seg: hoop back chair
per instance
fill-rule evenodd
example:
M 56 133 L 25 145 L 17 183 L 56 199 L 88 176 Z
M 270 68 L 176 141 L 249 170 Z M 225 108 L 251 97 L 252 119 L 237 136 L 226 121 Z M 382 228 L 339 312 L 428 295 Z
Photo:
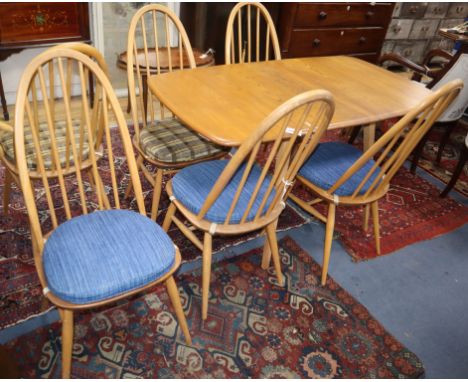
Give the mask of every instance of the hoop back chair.
M 334 142 L 322 143 L 299 171 L 297 179 L 301 183 L 314 194 L 318 197 L 310 201 L 304 200 L 293 194 L 288 195 L 291 199 L 309 213 L 326 223 L 322 273 L 322 286 L 326 283 L 335 219 L 335 210 L 338 205 L 370 205 L 373 219 L 376 250 L 380 255 L 380 243 L 378 201 L 388 192 L 390 182 L 414 148 L 437 119 L 441 116 L 463 87 L 463 82 L 458 79 L 447 84 L 428 97 L 418 106 L 409 112 L 394 125 L 364 153 L 349 144 Z M 326 217 L 312 206 L 323 201 L 328 204 L 328 213 Z M 364 220 L 367 220 L 367 206 Z
M 212 251 L 212 235 L 234 235 L 254 231 L 266 227 L 267 242 L 270 250 L 265 251 L 265 256 L 272 256 L 279 285 L 283 284 L 276 234 L 277 219 L 285 206 L 285 200 L 298 170 L 316 146 L 321 136 L 328 126 L 334 110 L 334 104 L 330 93 L 321 89 L 303 93 L 290 99 L 273 111 L 238 149 L 230 160 L 217 160 L 200 163 L 181 170 L 166 186 L 171 202 L 163 224 L 163 229 L 167 232 L 172 222 L 203 252 L 202 281 L 202 318 L 207 319 Z M 273 129 L 277 130 L 271 149 L 262 166 L 258 164 L 259 149 L 266 134 Z M 175 214 L 177 209 L 195 228 L 204 232 L 203 244 L 193 233 Z M 262 264 L 269 263 L 269 257 Z
M 10 198 L 11 185 L 14 180 L 16 184 L 19 184 L 17 167 L 15 157 L 13 133 L 13 127 L 5 123 L 0 123 L 0 160 L 4 163 L 6 168 L 3 198 L 3 212 L 7 215 Z M 49 48 L 49 50 L 61 49 L 65 48 L 75 50 L 88 56 L 95 61 L 108 77 L 108 68 L 103 56 L 97 49 L 92 46 L 82 43 L 65 43 Z M 48 86 L 49 98 L 51 102 L 50 107 L 51 116 L 54 121 L 57 119 L 57 114 L 64 112 L 63 105 L 55 101 L 57 97 L 55 86 L 57 74 L 54 70 L 52 61 L 51 61 L 44 76 L 44 80 Z M 37 78 L 31 82 L 31 96 L 33 100 L 33 106 L 36 116 L 45 115 L 45 111 L 38 97 L 39 79 Z M 66 70 L 66 88 L 71 95 L 72 83 L 72 67 L 68 66 Z M 92 98 L 94 93 L 93 78 L 92 74 L 89 74 L 88 82 L 89 102 L 93 102 Z M 78 113 L 73 113 L 72 119 L 75 130 L 83 119 L 83 115 L 79 116 Z M 33 166 L 34 159 L 30 156 L 28 163 Z M 59 123 L 62 132 L 64 129 L 64 123 Z M 65 140 L 61 140 L 58 145 L 65 144 Z M 34 143 L 30 140 L 29 144 L 30 146 Z M 45 162 L 50 163 L 50 158 Z
M 423 62 L 422 66 L 413 63 L 407 59 L 394 53 L 390 53 L 382 55 L 379 60 L 379 65 L 389 61 L 393 61 L 410 69 L 414 72 L 412 79 L 420 82 L 422 75 L 429 75 L 430 81 L 427 85 L 428 89 L 436 90 L 455 79 L 461 78 L 464 82 L 468 81 L 468 54 L 460 52 L 453 56 L 443 50 L 437 49 L 429 52 Z M 436 158 L 436 163 L 440 163 L 443 151 L 450 135 L 457 125 L 464 112 L 468 107 L 468 87 L 464 87 L 453 103 L 449 105 L 446 111 L 439 117 L 434 125 L 443 126 L 444 132 L 440 142 Z M 418 162 L 428 138 L 430 134 L 426 134 L 415 148 L 410 172 L 415 173 Z M 435 56 L 441 56 L 450 61 L 445 64 L 443 68 L 436 71 L 431 71 L 427 65 Z M 353 143 L 361 127 L 357 127 L 352 131 L 349 143 Z
M 231 64 L 238 63 L 266 61 L 270 60 L 273 54 L 274 60 L 281 60 L 281 54 L 275 26 L 269 13 L 265 6 L 259 3 L 253 2 L 237 3 L 232 10 L 228 19 L 225 40 L 225 64 Z
M 75 50 L 62 48 L 49 50 L 34 58 L 27 67 L 21 79 L 17 95 L 14 136 L 18 174 L 29 217 L 34 260 L 45 297 L 58 308 L 62 321 L 62 377 L 70 378 L 73 337 L 73 318 L 75 310 L 97 307 L 140 292 L 161 282 L 165 282 L 179 322 L 187 342 L 191 341 L 175 282 L 172 275 L 180 263 L 180 254 L 167 235 L 157 224 L 146 217 L 138 171 L 125 119 L 107 76 L 89 57 Z M 47 90 L 44 69 L 53 67 L 64 106 L 64 116 L 58 121 L 51 118 L 55 101 Z M 119 190 L 120 178 L 126 176 L 120 166 L 126 159 L 139 213 L 123 210 L 124 192 Z M 71 97 L 69 83 L 70 73 L 79 79 L 79 90 L 75 89 L 84 121 L 78 130 L 72 123 Z M 90 105 L 88 88 L 86 84 L 89 72 L 93 74 L 95 85 L 94 103 Z M 43 192 L 36 194 L 33 189 L 32 178 L 43 185 Z M 45 117 L 38 113 L 37 99 L 41 100 L 45 110 Z M 118 126 L 111 131 L 108 119 L 113 114 Z M 102 121 L 94 131 L 97 121 Z
M 183 25 L 174 13 L 165 6 L 157 4 L 150 4 L 137 11 L 131 21 L 128 35 L 127 56 L 127 74 L 130 100 L 134 131 L 134 144 L 139 154 L 137 162 L 143 174 L 154 187 L 151 212 L 151 218 L 156 220 L 162 188 L 163 174 L 172 172 L 189 164 L 219 157 L 225 155 L 224 149 L 209 142 L 191 130 L 179 120 L 152 94 L 148 93 L 146 81 L 150 75 L 160 75 L 162 66 L 171 72 L 175 63 L 180 70 L 195 69 L 195 61 L 191 45 Z M 144 165 L 144 161 L 148 162 L 156 167 L 156 173 L 152 174 Z M 127 191 L 127 197 L 131 190 L 130 184 Z M 176 30 L 176 34 L 171 34 L 172 29 Z M 149 110 L 149 121 L 146 115 Z M 173 43 L 174 37 L 178 42 Z M 163 30 L 158 29 L 162 26 Z

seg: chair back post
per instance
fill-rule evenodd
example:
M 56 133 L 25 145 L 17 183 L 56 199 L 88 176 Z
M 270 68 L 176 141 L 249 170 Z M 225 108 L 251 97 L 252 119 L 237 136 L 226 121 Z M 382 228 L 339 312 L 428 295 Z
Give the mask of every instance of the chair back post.
M 140 117 L 145 128 L 147 124 L 146 109 L 149 109 L 151 121 L 155 121 L 156 113 L 154 102 L 159 104 L 161 118 L 164 118 L 164 105 L 152 94 L 147 89 L 146 82 L 150 75 L 160 74 L 163 69 L 160 49 L 166 47 L 165 51 L 167 55 L 167 70 L 171 72 L 176 65 L 183 71 L 185 60 L 188 60 L 188 65 L 190 69 L 197 67 L 190 41 L 183 25 L 175 13 L 165 6 L 158 4 L 150 4 L 143 7 L 136 12 L 130 23 L 127 44 L 127 75 L 131 108 L 136 138 L 139 139 Z M 173 63 L 173 53 L 171 30 L 171 24 L 176 28 L 177 48 L 177 61 Z M 151 67 L 150 53 L 154 52 L 155 60 L 155 67 Z M 143 47 L 141 52 L 136 41 L 140 36 Z M 144 63 L 139 62 L 138 56 L 143 53 Z M 162 32 L 157 28 L 162 23 L 164 28 Z M 158 15 L 162 15 L 163 21 L 158 20 Z M 147 106 L 145 102 L 144 95 L 147 99 Z M 164 40 L 160 45 L 160 38 Z
M 313 90 L 295 96 L 281 105 L 265 118 L 256 131 L 240 146 L 219 177 L 205 201 L 197 217 L 202 219 L 225 188 L 238 171 L 242 171 L 242 177 L 232 201 L 227 215 L 224 224 L 229 224 L 245 184 L 251 174 L 265 136 L 272 129 L 279 129 L 275 139 L 271 144 L 271 148 L 262 169 L 240 223 L 245 223 L 255 203 L 260 199 L 260 205 L 254 218 L 254 222 L 270 213 L 286 200 L 290 188 L 299 169 L 315 148 L 328 126 L 334 111 L 334 104 L 332 96 L 327 90 Z M 269 208 L 264 209 L 268 202 Z
M 281 54 L 277 35 L 274 23 L 267 9 L 261 3 L 253 2 L 243 2 L 235 5 L 228 18 L 225 41 L 225 64 L 251 62 L 268 61 L 270 58 L 270 44 L 272 47 L 275 60 L 281 60 Z M 261 59 L 261 46 L 263 42 L 261 39 L 261 20 L 264 19 L 266 31 L 264 46 L 265 51 L 264 60 Z M 243 22 L 243 11 L 244 9 L 245 24 L 247 29 L 246 34 L 243 38 L 244 23 Z M 254 7 L 254 12 L 251 11 Z
M 56 212 L 63 209 L 66 221 L 78 214 L 86 214 L 91 209 L 99 209 L 120 208 L 119 194 L 116 173 L 113 139 L 118 135 L 122 143 L 136 197 L 136 202 L 140 213 L 145 214 L 142 191 L 130 137 L 124 116 L 107 76 L 93 60 L 82 53 L 71 49 L 62 48 L 47 50 L 33 59 L 26 68 L 21 78 L 17 94 L 14 135 L 15 153 L 21 187 L 23 192 L 31 229 L 35 263 L 42 283 L 44 282 L 41 259 L 45 236 L 58 226 L 60 217 Z M 57 84 L 62 96 L 65 111 L 63 117 L 53 116 L 51 108 L 51 99 L 54 94 L 47 92 L 46 80 L 44 68 L 53 68 L 52 76 L 59 79 Z M 80 81 L 80 96 L 78 100 L 84 121 L 77 129 L 72 122 L 71 97 L 68 86 L 68 80 L 73 71 L 67 68 L 74 69 Z M 39 216 L 32 179 L 42 182 L 47 209 Z M 86 78 L 89 74 L 93 75 L 97 83 L 95 97 L 100 101 L 90 105 L 87 94 Z M 118 125 L 116 134 L 111 135 L 108 112 L 113 113 Z M 79 195 L 80 212 L 77 208 L 72 208 L 69 198 L 70 192 Z M 105 126 L 102 145 L 96 146 L 98 125 Z M 104 185 L 103 179 L 108 181 L 108 189 L 112 189 L 110 196 L 115 203 L 112 207 Z M 43 220 L 51 222 L 45 233 L 41 224 Z M 107 167 L 101 170 L 98 162 L 106 161 Z M 99 111 L 92 110 L 95 105 L 99 105 Z M 39 113 L 39 108 L 42 104 L 44 113 Z M 38 80 L 39 86 L 32 86 Z M 87 176 L 90 183 L 84 182 Z M 27 141 L 32 143 L 26 148 Z M 31 107 L 31 101 L 37 104 Z M 35 160 L 27 160 L 32 156 Z M 102 116 L 103 123 L 99 125 Z
M 463 81 L 455 80 L 444 86 L 428 97 L 419 105 L 410 111 L 393 126 L 358 159 L 339 179 L 327 192 L 331 195 L 371 160 L 375 158 L 375 162 L 366 175 L 355 189 L 351 197 L 354 198 L 361 194 L 365 198 L 370 197 L 374 194 L 381 194 L 388 186 L 393 177 L 418 143 L 444 111 L 457 96 L 463 87 Z M 372 176 L 374 178 L 365 192 L 361 192 Z

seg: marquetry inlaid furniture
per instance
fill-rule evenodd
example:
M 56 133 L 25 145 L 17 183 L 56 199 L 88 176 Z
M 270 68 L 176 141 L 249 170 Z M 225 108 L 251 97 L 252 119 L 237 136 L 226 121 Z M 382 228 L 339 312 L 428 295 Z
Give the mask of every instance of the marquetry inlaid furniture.
M 75 3 L 71 2 L 53 3 L 12 3 L 0 3 L 0 62 L 5 60 L 11 55 L 25 49 L 35 47 L 52 45 L 64 42 L 77 41 L 90 42 L 89 14 L 88 3 Z M 5 96 L 0 73 L 0 92 L 3 111 L 5 120 L 9 119 Z

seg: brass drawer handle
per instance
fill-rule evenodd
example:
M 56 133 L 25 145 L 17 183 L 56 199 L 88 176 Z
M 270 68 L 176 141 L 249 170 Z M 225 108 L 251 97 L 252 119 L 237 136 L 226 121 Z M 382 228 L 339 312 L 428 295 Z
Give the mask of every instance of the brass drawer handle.
M 318 47 L 320 44 L 321 43 L 320 39 L 316 38 L 313 40 L 313 45 L 314 47 Z
M 325 11 L 321 11 L 319 14 L 319 19 L 322 20 L 326 19 L 327 17 L 327 13 Z

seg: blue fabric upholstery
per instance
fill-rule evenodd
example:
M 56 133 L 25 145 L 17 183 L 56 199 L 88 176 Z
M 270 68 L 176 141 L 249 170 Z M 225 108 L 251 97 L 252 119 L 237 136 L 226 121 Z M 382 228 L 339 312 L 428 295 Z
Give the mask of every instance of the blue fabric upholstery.
M 49 289 L 57 296 L 68 302 L 80 304 L 103 300 L 143 286 L 165 274 L 175 264 L 175 248 L 170 238 L 155 222 L 139 213 L 121 210 L 110 210 L 106 211 L 97 211 L 90 214 L 76 217 L 62 224 L 54 231 L 46 242 L 43 254 L 43 265 Z
M 172 181 L 174 196 L 187 208 L 192 212 L 196 214 L 199 212 L 211 190 L 222 172 L 228 163 L 228 160 L 215 160 L 196 164 L 183 169 L 175 175 Z M 224 223 L 226 217 L 242 177 L 245 165 L 241 166 L 215 202 L 205 215 L 206 220 L 216 223 Z M 239 223 L 246 209 L 257 182 L 261 174 L 261 170 L 258 166 L 254 165 L 244 186 L 236 206 L 229 222 L 231 224 Z M 247 221 L 253 220 L 256 214 L 269 185 L 270 178 L 267 176 L 262 185 L 254 203 L 247 217 Z M 274 197 L 275 193 L 273 189 L 269 197 L 263 212 L 267 210 Z
M 299 174 L 315 185 L 323 189 L 327 190 L 333 186 L 345 172 L 349 168 L 357 161 L 362 154 L 362 152 L 351 145 L 337 142 L 326 142 L 318 145 L 316 150 L 300 169 Z M 371 159 L 348 180 L 333 193 L 340 196 L 351 196 L 362 180 L 369 172 L 375 162 Z M 372 175 L 361 189 L 360 195 L 366 192 L 376 177 L 378 168 Z

